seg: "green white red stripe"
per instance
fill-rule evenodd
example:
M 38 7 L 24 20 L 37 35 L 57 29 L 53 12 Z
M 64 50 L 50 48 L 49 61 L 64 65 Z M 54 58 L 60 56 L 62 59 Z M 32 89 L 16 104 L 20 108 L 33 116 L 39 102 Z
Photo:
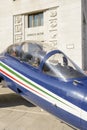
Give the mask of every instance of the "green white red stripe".
M 24 88 L 28 90 L 34 94 L 51 103 L 54 105 L 55 105 L 68 112 L 80 118 L 82 118 L 82 119 L 87 121 L 87 112 L 78 107 L 64 99 L 53 93 L 46 89 L 42 86 L 41 86 L 28 78 L 18 72 L 4 63 L 2 62 L 0 62 L 0 72 L 7 77 L 12 80 L 16 83 L 18 84 Z M 82 117 L 81 115 L 82 112 Z

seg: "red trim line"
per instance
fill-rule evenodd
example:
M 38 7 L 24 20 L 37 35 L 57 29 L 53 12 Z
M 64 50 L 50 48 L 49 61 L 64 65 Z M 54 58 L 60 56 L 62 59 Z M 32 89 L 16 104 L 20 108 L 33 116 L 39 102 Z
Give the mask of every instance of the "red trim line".
M 44 97 L 46 98 L 48 97 L 46 97 L 33 89 L 21 82 L 16 79 L 5 72 L 6 71 L 0 70 L 3 74 L 11 79 L 15 80 L 16 82 L 21 84 L 22 86 L 26 86 L 25 87 L 30 89 L 31 90 Z

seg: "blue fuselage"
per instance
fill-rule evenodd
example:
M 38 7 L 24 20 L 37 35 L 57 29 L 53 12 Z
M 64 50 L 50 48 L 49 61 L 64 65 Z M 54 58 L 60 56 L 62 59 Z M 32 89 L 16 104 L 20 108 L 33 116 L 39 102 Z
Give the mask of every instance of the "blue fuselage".
M 47 75 L 40 70 L 42 69 L 36 68 L 35 68 L 15 58 L 11 57 L 7 55 L 7 56 L 0 58 L 0 71 L 1 69 L 0 77 L 4 77 L 3 78 L 7 83 L 8 87 L 25 98 L 29 101 L 42 108 L 54 115 L 65 122 L 73 126 L 82 130 L 87 130 L 87 77 L 85 76 L 81 78 L 69 79 L 65 82 L 57 78 Z M 78 79 L 79 83 L 76 82 Z

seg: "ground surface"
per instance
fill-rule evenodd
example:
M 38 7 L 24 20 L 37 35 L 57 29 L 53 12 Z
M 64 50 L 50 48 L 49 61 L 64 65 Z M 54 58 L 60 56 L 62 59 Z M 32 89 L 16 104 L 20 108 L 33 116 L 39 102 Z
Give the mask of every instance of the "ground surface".
M 40 109 L 41 108 L 37 107 L 30 103 L 25 100 L 13 92 L 9 89 L 7 88 L 3 88 L 0 84 L 0 130 L 73 130 L 72 128 L 65 124 L 61 122 L 53 116 L 45 111 Z

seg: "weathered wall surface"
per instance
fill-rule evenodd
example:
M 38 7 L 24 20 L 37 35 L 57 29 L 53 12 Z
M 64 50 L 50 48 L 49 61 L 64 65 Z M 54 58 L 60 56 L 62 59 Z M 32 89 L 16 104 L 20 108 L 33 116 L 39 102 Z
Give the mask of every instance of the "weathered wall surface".
M 4 49 L 9 45 L 14 42 L 18 42 L 26 40 L 38 40 L 43 41 L 50 44 L 52 46 L 62 50 L 63 51 L 81 67 L 82 67 L 82 49 L 81 22 L 81 1 L 79 0 L 47 0 L 41 1 L 43 0 L 38 0 L 38 2 L 34 0 L 17 0 L 13 1 L 9 0 L 8 1 L 4 0 L 0 2 L 0 52 Z M 44 17 L 44 24 L 42 27 L 30 28 L 27 27 L 27 14 L 31 14 L 35 12 L 35 13 L 43 11 Z

